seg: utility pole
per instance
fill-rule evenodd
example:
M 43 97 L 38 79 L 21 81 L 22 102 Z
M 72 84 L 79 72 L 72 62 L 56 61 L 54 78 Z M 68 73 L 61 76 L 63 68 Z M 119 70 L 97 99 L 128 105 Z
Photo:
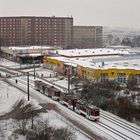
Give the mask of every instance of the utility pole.
M 35 78 L 35 65 L 36 61 L 34 57 L 33 59 L 34 68 L 34 72 L 33 76 L 34 74 L 34 80 Z
M 20 65 L 20 70 L 21 68 L 21 58 L 19 59 Z
M 68 75 L 68 95 L 70 92 L 70 75 Z
M 28 102 L 30 100 L 29 97 L 30 96 L 29 93 L 29 72 L 27 72 L 27 90 L 28 98 Z
M 70 93 L 70 77 L 72 73 L 72 70 L 70 66 L 68 69 L 67 67 L 67 71 L 68 81 L 68 93 Z
M 1 50 L 2 43 L 2 39 L 0 38 L 0 61 L 2 56 L 1 55 L 2 55 Z
M 34 62 L 34 80 L 35 78 L 35 60 Z

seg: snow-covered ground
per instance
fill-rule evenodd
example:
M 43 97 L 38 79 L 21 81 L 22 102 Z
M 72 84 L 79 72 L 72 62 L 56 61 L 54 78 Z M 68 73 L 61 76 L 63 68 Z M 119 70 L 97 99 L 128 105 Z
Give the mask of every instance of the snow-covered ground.
M 13 62 L 3 58 L 3 59 L 0 60 L 0 65 L 2 65 L 10 67 L 20 67 L 20 64 L 15 62 Z
M 108 139 L 111 140 L 115 139 L 119 140 L 121 139 L 114 134 L 102 128 L 97 124 L 93 122 L 91 122 L 79 115 L 56 102 L 41 94 L 38 93 L 40 92 L 33 90 L 35 89 L 30 88 L 30 92 L 31 98 L 32 100 L 36 100 L 36 102 L 41 103 L 51 103 L 56 105 L 59 109 L 61 113 L 59 113 L 53 110 L 50 110 L 45 117 L 49 118 L 50 125 L 54 126 L 55 127 L 62 127 L 67 126 L 74 127 L 76 131 L 77 139 L 81 140 L 85 140 L 89 138 L 87 138 L 77 130 L 77 127 L 79 126 L 75 126 L 64 116 L 67 116 L 73 120 L 81 124 L 85 127 L 86 127 L 91 131 L 98 136 L 100 136 L 104 139 Z M 9 112 L 12 108 L 12 104 L 14 105 L 19 99 L 23 98 L 27 98 L 27 95 L 16 89 L 9 86 L 6 86 L 7 84 L 2 83 L 2 89 L 0 93 L 0 114 L 3 113 Z M 60 80 L 57 78 L 56 77 L 52 78 L 48 78 L 50 75 L 55 76 L 55 72 L 46 69 L 40 68 L 36 68 L 36 71 L 39 75 L 40 78 L 43 73 L 43 78 L 46 78 L 47 80 L 55 83 L 65 87 L 67 88 L 67 79 Z M 5 60 L 3 60 L 0 64 L 5 66 L 5 61 L 9 67 L 14 67 L 14 65 L 15 63 Z M 27 86 L 26 82 L 25 84 L 18 82 L 17 86 L 25 90 L 27 90 Z M 113 128 L 118 128 L 114 125 L 113 125 L 108 121 L 101 119 L 101 121 L 108 125 L 111 124 Z M 32 76 L 30 76 L 30 84 L 33 85 L 34 77 Z M 18 78 L 24 80 L 22 81 L 27 81 L 26 78 L 28 77 L 23 76 Z M 9 79 L 11 83 L 15 84 L 15 78 L 10 78 L 12 79 Z M 34 69 L 27 70 L 32 74 L 34 73 Z M 139 137 L 133 137 L 134 140 L 139 140 Z M 11 134 L 11 130 L 9 133 L 10 128 L 8 128 L 8 134 Z M 119 128 L 122 133 L 123 133 L 124 130 Z M 1 106 L 4 106 L 4 109 L 1 109 Z M 127 134 L 128 132 L 126 131 L 125 133 Z M 9 62 L 9 66 L 8 64 Z M 1 86 L 1 82 L 0 84 Z M 1 121 L 0 123 L 1 125 Z
M 26 103 L 29 103 L 26 98 L 27 95 L 13 87 L 1 81 L 0 82 L 0 116 L 10 112 L 11 111 L 12 111 L 14 106 L 22 99 L 24 99 Z M 67 120 L 59 114 L 56 112 L 52 110 L 51 110 L 47 113 L 43 114 L 42 118 L 45 120 L 47 119 L 49 123 L 49 125 L 55 128 L 57 128 L 68 127 L 68 126 L 73 128 L 74 129 L 75 129 L 74 126 Z M 15 120 L 9 119 L 7 120 L 0 120 L 0 128 L 1 130 L 4 134 L 4 136 L 1 136 L 0 134 L 0 139 L 3 140 L 7 140 L 15 129 L 19 127 L 17 126 L 16 125 Z M 79 132 L 80 131 L 75 130 L 76 132 L 76 134 L 77 140 L 89 140 L 88 138 Z M 37 108 L 42 106 L 39 106 L 37 101 L 32 98 L 31 97 L 30 103 L 32 102 L 35 106 Z M 26 138 L 22 139 L 23 140 Z
M 19 93 L 21 92 L 18 93 L 16 88 L 9 87 L 8 85 L 3 83 L 4 82 L 0 82 L 0 116 L 5 114 L 6 113 L 10 112 L 12 110 L 15 103 L 20 100 L 24 97 L 23 94 Z

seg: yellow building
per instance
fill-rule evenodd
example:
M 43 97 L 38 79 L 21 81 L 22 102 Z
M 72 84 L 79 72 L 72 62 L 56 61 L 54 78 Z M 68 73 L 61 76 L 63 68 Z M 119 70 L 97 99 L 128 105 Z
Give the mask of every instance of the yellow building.
M 137 80 L 137 82 L 140 82 L 140 63 L 139 65 L 140 58 L 139 53 L 131 49 L 120 49 L 114 48 L 116 49 L 108 48 L 100 48 L 96 49 L 78 49 L 62 50 L 56 51 L 56 53 L 55 57 L 51 57 L 47 56 L 44 57 L 44 66 L 48 68 L 52 69 L 62 74 L 66 75 L 67 73 L 67 69 L 71 67 L 72 73 L 72 75 L 77 76 L 83 79 L 87 79 L 97 82 L 95 81 L 100 81 L 115 80 L 121 83 L 126 83 L 128 78 L 133 74 Z
M 87 59 L 87 61 L 75 58 L 56 57 L 46 57 L 48 56 L 44 57 L 44 65 L 48 68 L 55 70 L 58 72 L 60 72 L 62 74 L 66 74 L 67 67 L 72 67 L 72 69 L 76 69 L 76 76 L 77 76 L 83 79 L 89 79 L 95 81 L 101 81 L 103 82 L 109 80 L 115 80 L 121 83 L 126 83 L 128 78 L 133 74 L 137 80 L 137 82 L 140 82 L 140 70 L 139 59 L 137 59 L 137 63 L 136 64 L 136 60 L 126 60 L 114 62 L 100 62 L 94 64 L 94 66 L 91 62 L 91 65 Z M 73 64 L 77 64 L 78 65 L 73 65 Z M 82 63 L 83 62 L 85 63 Z

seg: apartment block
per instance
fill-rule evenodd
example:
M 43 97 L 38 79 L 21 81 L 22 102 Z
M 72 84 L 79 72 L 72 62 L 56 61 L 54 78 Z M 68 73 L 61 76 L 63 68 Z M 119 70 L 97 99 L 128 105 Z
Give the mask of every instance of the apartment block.
M 103 47 L 102 42 L 103 42 L 102 39 L 102 27 L 100 26 L 74 26 L 73 29 L 73 48 L 96 48 Z
M 73 32 L 73 18 L 71 17 L 58 17 L 52 16 L 54 17 L 0 17 L 0 42 L 2 46 L 10 46 L 29 45 L 43 45 L 60 46 L 66 48 L 71 48 L 72 44 Z

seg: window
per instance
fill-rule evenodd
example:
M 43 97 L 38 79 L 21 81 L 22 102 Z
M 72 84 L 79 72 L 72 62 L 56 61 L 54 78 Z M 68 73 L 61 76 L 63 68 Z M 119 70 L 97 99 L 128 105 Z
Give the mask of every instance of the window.
M 118 82 L 121 83 L 126 83 L 126 74 L 124 73 L 118 73 Z
M 101 73 L 101 82 L 105 82 L 108 81 L 109 77 L 108 79 L 108 74 L 106 73 Z

